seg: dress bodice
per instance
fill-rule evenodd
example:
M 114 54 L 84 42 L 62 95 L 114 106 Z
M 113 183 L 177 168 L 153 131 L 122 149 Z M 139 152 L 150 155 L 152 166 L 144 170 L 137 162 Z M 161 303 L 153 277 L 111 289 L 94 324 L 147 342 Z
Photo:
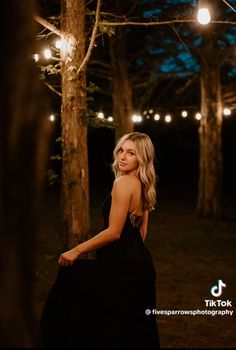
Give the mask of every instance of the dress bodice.
M 119 239 L 97 250 L 96 255 L 96 259 L 127 260 L 140 260 L 143 256 L 145 248 L 139 229 L 139 225 L 135 224 L 131 214 L 133 213 L 128 213 Z M 102 205 L 102 210 L 104 221 L 104 225 L 103 230 L 109 226 L 109 216 L 111 204 L 111 193 L 109 193 L 105 199 Z

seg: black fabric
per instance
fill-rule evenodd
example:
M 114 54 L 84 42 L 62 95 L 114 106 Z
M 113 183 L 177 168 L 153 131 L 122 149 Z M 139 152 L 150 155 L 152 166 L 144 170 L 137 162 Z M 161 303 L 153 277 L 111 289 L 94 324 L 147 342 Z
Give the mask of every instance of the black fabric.
M 150 253 L 143 242 L 138 228 L 133 227 L 129 215 L 128 215 L 119 240 L 97 250 L 95 259 L 79 259 L 71 267 L 60 267 L 56 280 L 47 298 L 41 317 L 40 327 L 42 346 L 49 347 L 70 347 L 94 349 L 105 348 L 159 348 L 159 338 L 155 315 L 145 315 L 145 309 L 156 309 L 155 276 L 155 271 Z M 109 195 L 103 204 L 104 227 L 108 227 L 108 220 L 111 202 L 111 195 Z

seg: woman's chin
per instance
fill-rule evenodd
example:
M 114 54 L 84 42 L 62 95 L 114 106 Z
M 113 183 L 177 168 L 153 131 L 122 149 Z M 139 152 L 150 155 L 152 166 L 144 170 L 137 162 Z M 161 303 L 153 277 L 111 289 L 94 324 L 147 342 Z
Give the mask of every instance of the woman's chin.
M 121 175 L 125 175 L 126 173 L 126 171 L 124 169 L 120 168 L 119 167 L 119 171 Z

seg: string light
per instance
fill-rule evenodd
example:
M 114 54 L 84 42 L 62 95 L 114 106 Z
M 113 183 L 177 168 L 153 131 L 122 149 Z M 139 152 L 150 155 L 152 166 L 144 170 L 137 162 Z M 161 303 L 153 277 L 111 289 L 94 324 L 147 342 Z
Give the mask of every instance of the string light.
M 142 121 L 142 117 L 139 115 L 133 115 L 132 117 L 132 121 L 135 123 L 136 122 L 140 123 Z
M 101 119 L 105 119 L 110 122 L 113 122 L 114 120 L 115 119 L 111 116 L 109 116 L 106 118 L 103 112 L 97 112 L 96 114 L 97 118 Z M 136 115 L 136 114 L 131 117 L 133 123 L 141 123 L 143 119 L 141 115 Z M 174 119 L 173 118 L 170 114 L 166 114 L 163 119 L 166 124 L 170 124 Z M 231 109 L 229 108 L 223 108 L 223 115 L 226 116 L 230 116 L 232 113 Z M 156 122 L 161 120 L 161 115 L 158 113 L 154 114 L 154 115 L 152 120 Z M 198 112 L 193 116 L 196 120 L 200 121 L 201 119 L 201 114 L 202 113 Z M 190 114 L 185 110 L 181 112 L 181 116 L 184 118 L 185 118 Z M 56 119 L 54 114 L 49 115 L 49 119 L 51 122 L 55 122 Z M 148 116 L 147 114 L 146 119 L 151 119 L 149 115 Z M 144 115 L 145 114 L 144 111 L 143 114 Z
M 198 11 L 197 18 L 198 22 L 202 25 L 206 25 L 210 23 L 211 19 L 211 16 L 209 11 L 208 8 L 200 8 Z
M 161 120 L 160 119 L 160 115 L 159 114 L 155 114 L 154 116 L 154 120 L 157 121 Z
M 62 43 L 61 39 L 57 39 L 55 43 L 55 47 L 58 49 L 61 49 L 62 45 Z
M 49 117 L 49 119 L 52 123 L 53 122 L 55 121 L 55 117 L 52 113 Z
M 44 50 L 44 56 L 46 59 L 50 59 L 52 57 L 51 50 L 47 48 L 47 49 Z
M 211 16 L 209 8 L 209 0 L 198 0 L 198 7 L 197 18 L 198 22 L 202 25 L 206 25 L 210 23 L 211 19 Z
M 164 119 L 166 123 L 170 123 L 172 120 L 171 116 L 170 115 L 166 115 L 164 118 Z
M 200 120 L 201 120 L 201 113 L 198 112 L 197 114 L 196 112 L 195 119 Z
M 97 115 L 98 118 L 100 119 L 104 119 L 104 113 L 102 112 L 98 112 Z
M 186 118 L 188 115 L 187 111 L 183 110 L 185 111 L 182 111 L 181 116 L 184 118 Z
M 36 63 L 37 62 L 39 61 L 39 53 L 38 55 L 37 53 L 33 55 L 33 57 Z
M 231 115 L 231 110 L 229 108 L 225 108 L 223 109 L 223 113 L 226 117 L 227 116 Z

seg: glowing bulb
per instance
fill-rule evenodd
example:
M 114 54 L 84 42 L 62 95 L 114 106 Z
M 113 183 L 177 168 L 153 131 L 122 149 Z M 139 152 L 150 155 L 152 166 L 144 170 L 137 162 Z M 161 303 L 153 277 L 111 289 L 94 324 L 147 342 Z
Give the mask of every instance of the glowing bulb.
M 201 113 L 196 113 L 195 118 L 198 120 L 202 119 L 201 118 Z
M 111 122 L 113 121 L 113 117 L 111 116 L 110 116 L 106 119 Z
M 62 43 L 63 42 L 59 39 L 57 39 L 55 43 L 55 47 L 58 49 L 61 49 Z
M 160 115 L 159 114 L 155 114 L 154 117 L 155 122 L 156 121 L 160 120 Z
M 227 116 L 231 115 L 231 110 L 229 108 L 225 108 L 223 109 L 223 113 L 226 117 Z
M 44 56 L 46 59 L 50 59 L 52 55 L 51 54 L 51 50 L 49 49 L 45 49 L 44 52 Z
M 199 8 L 198 12 L 197 17 L 198 22 L 203 25 L 207 25 L 211 20 L 211 16 L 208 8 Z
M 52 123 L 53 122 L 55 121 L 55 117 L 52 113 L 49 117 L 49 119 Z
M 104 117 L 104 113 L 102 112 L 98 112 L 97 115 L 98 118 L 103 119 Z
M 187 111 L 182 111 L 181 115 L 182 115 L 183 118 L 186 118 L 188 114 Z
M 170 123 L 172 119 L 170 115 L 166 115 L 164 118 L 164 119 L 166 123 Z
M 132 121 L 135 122 L 141 122 L 142 121 L 142 117 L 139 115 L 133 115 L 132 117 Z
M 39 61 L 39 53 L 38 55 L 37 53 L 33 55 L 33 57 L 36 63 L 37 62 Z
M 142 118 L 139 114 L 137 117 L 137 121 L 140 122 L 142 121 Z

